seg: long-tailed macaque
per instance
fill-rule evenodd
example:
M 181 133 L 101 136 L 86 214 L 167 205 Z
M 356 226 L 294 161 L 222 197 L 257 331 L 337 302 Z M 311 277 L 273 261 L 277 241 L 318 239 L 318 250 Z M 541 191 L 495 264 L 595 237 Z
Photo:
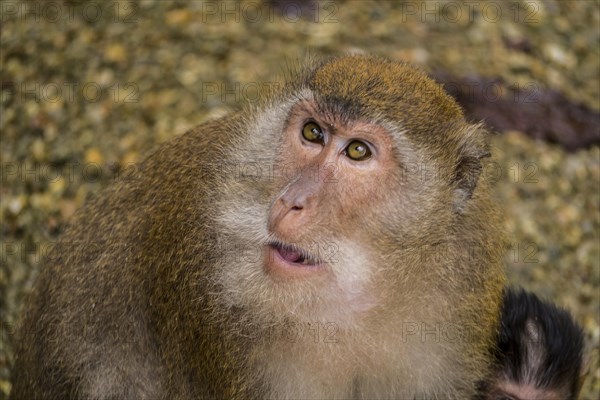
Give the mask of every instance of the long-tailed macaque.
M 338 399 L 342 398 L 465 399 L 475 394 L 477 382 L 490 373 L 492 347 L 498 330 L 504 280 L 500 226 L 483 174 L 489 154 L 485 130 L 466 122 L 459 106 L 423 73 L 403 63 L 355 54 L 310 64 L 266 96 L 262 103 L 202 125 L 156 148 L 133 174 L 113 185 L 80 210 L 63 236 L 56 253 L 41 272 L 26 306 L 16 357 L 12 399 L 132 399 L 269 398 Z

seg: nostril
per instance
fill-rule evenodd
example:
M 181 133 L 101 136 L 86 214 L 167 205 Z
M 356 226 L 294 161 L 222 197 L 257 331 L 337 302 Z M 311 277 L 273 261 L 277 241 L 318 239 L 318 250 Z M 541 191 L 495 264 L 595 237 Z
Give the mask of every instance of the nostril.
M 281 199 L 282 203 L 286 209 L 287 208 L 289 211 L 299 211 L 303 209 L 305 205 L 306 197 L 307 196 L 300 195 L 294 196 L 288 195 L 284 195 Z
M 280 205 L 285 209 L 284 213 L 290 212 L 299 213 L 304 212 L 310 209 L 312 200 L 314 196 L 311 191 L 306 189 L 302 187 L 292 187 L 285 192 L 280 198 Z

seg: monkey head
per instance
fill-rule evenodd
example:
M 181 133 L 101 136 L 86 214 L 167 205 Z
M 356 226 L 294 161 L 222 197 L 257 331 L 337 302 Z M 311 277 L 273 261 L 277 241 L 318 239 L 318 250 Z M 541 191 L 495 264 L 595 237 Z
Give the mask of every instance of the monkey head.
M 489 155 L 484 133 L 480 126 L 467 124 L 459 107 L 437 84 L 409 65 L 372 57 L 346 56 L 307 67 L 269 96 L 265 102 L 238 120 L 238 131 L 245 132 L 227 152 L 227 165 L 255 171 L 250 177 L 234 173 L 226 174 L 219 186 L 231 194 L 216 196 L 224 200 L 215 221 L 223 227 L 222 246 L 235 252 L 221 268 L 220 283 L 229 293 L 226 299 L 250 309 L 269 310 L 269 316 L 301 318 L 316 321 L 326 320 L 349 325 L 372 310 L 388 308 L 390 302 L 411 304 L 406 298 L 418 296 L 424 299 L 455 286 L 474 293 L 486 288 L 476 287 L 482 282 L 489 282 L 488 269 L 472 270 L 473 260 L 465 261 L 470 246 L 482 250 L 483 266 L 497 262 L 499 254 L 484 244 L 497 232 L 491 220 L 479 218 L 483 209 L 490 210 L 484 186 L 479 178 L 485 157 Z M 422 270 L 423 257 L 427 258 L 427 272 Z M 412 283 L 399 289 L 398 280 Z M 446 279 L 461 273 L 466 279 Z

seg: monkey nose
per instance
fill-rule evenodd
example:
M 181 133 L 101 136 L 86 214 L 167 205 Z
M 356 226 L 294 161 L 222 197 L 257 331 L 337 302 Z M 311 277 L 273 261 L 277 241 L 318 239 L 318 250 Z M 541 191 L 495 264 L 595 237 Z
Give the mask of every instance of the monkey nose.
M 286 193 L 281 199 L 283 203 L 285 209 L 289 211 L 299 211 L 305 208 L 307 201 L 307 196 L 304 194 L 300 194 L 289 196 L 288 197 Z
M 291 234 L 302 226 L 307 222 L 308 201 L 306 196 L 286 196 L 284 195 L 277 200 L 270 211 L 269 220 L 269 228 L 281 235 Z
M 282 197 L 280 200 L 280 220 L 285 220 L 289 223 L 292 221 L 296 221 L 303 216 L 303 211 L 306 206 L 306 200 L 296 196 L 289 198 Z

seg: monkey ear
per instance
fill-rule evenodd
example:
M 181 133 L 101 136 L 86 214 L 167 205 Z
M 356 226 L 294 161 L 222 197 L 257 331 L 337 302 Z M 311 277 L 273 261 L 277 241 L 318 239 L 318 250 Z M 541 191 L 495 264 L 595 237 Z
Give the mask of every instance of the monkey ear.
M 470 126 L 459 145 L 459 157 L 455 166 L 453 179 L 454 189 L 454 195 L 453 204 L 455 211 L 462 213 L 473 194 L 477 186 L 483 167 L 482 159 L 490 156 L 489 146 L 486 139 L 487 133 L 480 125 Z

